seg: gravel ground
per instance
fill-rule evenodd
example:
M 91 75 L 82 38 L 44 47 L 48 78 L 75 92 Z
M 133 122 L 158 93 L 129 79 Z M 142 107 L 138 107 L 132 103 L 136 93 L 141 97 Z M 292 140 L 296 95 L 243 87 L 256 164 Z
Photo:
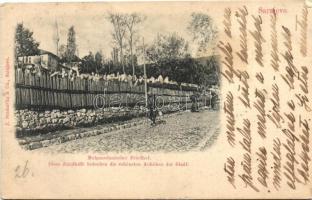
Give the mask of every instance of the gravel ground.
M 63 153 L 86 152 L 169 152 L 183 152 L 193 150 L 204 150 L 210 147 L 217 138 L 219 131 L 219 124 L 218 111 L 213 111 L 205 110 L 203 111 L 194 113 L 190 112 L 184 112 L 173 115 L 165 119 L 158 119 L 157 125 L 153 126 L 149 124 L 145 124 L 134 127 L 90 137 L 80 139 L 35 150 L 34 151 L 49 153 Z

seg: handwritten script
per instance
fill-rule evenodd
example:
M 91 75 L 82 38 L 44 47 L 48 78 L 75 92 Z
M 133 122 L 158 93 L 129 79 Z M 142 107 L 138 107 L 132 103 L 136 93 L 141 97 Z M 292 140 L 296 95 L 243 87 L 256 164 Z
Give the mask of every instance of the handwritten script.
M 277 15 L 277 10 L 273 9 L 269 15 L 249 10 L 248 6 L 234 7 L 228 7 L 224 9 L 222 28 L 223 37 L 218 45 L 221 55 L 222 70 L 221 74 L 224 79 L 223 108 L 225 126 L 224 131 L 229 147 L 235 152 L 239 151 L 241 153 L 230 153 L 224 162 L 224 170 L 227 181 L 235 190 L 241 187 L 258 192 L 269 192 L 273 190 L 278 191 L 284 187 L 293 190 L 311 183 L 311 153 L 310 146 L 311 120 L 312 116 L 310 87 L 312 82 L 310 71 L 312 63 L 309 59 L 312 55 L 307 45 L 309 41 L 309 10 L 305 5 L 299 4 L 294 16 L 289 12 Z M 284 17 L 296 19 L 296 26 L 285 21 Z

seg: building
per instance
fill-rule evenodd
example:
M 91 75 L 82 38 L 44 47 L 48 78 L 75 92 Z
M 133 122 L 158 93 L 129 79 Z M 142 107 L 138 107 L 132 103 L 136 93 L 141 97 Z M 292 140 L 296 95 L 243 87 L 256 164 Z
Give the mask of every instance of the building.
M 65 61 L 64 59 L 60 59 L 59 57 L 52 53 L 48 51 L 42 50 L 40 50 L 38 55 L 24 56 L 22 56 L 18 57 L 18 66 L 30 68 L 37 68 L 38 66 L 42 69 L 47 70 L 52 72 L 59 71 L 61 71 L 60 72 L 65 70 L 67 72 L 71 70 L 71 69 L 78 74 L 79 64 L 80 66 L 81 62 L 80 57 L 74 56 L 73 61 L 69 62 Z
M 26 56 L 22 56 L 18 57 L 17 62 L 18 60 L 18 64 L 23 66 L 32 65 L 32 66 L 39 65 L 43 68 L 47 70 L 54 71 L 60 70 L 60 64 L 59 66 L 60 61 L 59 57 L 52 53 L 48 51 L 43 50 L 39 50 L 39 54 L 37 55 Z

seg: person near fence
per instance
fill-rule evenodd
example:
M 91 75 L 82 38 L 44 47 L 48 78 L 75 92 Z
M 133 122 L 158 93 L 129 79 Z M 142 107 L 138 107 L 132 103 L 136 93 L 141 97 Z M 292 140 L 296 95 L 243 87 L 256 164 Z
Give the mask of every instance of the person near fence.
M 198 96 L 194 94 L 195 95 L 191 95 L 190 98 L 191 102 L 192 100 L 191 111 L 192 112 L 198 112 L 199 111 L 198 104 Z
M 216 109 L 217 99 L 218 101 L 218 96 L 216 92 L 212 92 L 211 103 L 211 107 L 214 111 Z
M 149 118 L 152 122 L 151 125 L 155 125 L 156 123 L 157 112 L 156 103 L 156 95 L 154 94 L 149 94 L 148 97 L 148 112 L 149 112 L 148 114 Z

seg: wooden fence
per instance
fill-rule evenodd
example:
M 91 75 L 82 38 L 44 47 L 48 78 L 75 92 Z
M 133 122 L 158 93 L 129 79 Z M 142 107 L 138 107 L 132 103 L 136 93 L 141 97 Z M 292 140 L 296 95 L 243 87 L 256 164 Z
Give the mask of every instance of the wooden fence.
M 144 84 L 137 85 L 133 85 L 126 82 L 84 79 L 78 78 L 72 80 L 65 78 L 55 76 L 51 78 L 49 72 L 42 72 L 41 76 L 26 72 L 20 69 L 15 69 L 16 99 L 16 109 L 35 109 L 39 110 L 56 109 L 68 109 L 91 108 L 95 106 L 100 107 L 104 107 L 120 105 L 132 106 L 137 105 L 145 105 Z M 159 97 L 161 97 L 161 103 L 166 104 L 172 102 L 189 102 L 189 98 L 196 90 L 196 88 L 188 87 L 178 87 L 175 85 L 148 84 L 148 92 L 155 94 Z

